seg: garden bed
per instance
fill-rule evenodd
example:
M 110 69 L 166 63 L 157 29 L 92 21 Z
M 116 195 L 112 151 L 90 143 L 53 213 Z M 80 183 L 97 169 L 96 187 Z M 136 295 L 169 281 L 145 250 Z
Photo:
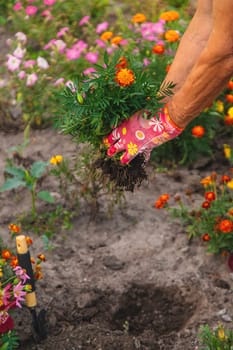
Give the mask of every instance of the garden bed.
M 46 254 L 46 261 L 43 267 L 44 278 L 37 283 L 38 312 L 45 308 L 48 325 L 48 337 L 37 344 L 33 335 L 31 314 L 26 307 L 18 311 L 16 317 L 16 330 L 20 338 L 20 350 L 46 349 L 125 350 L 137 349 L 150 350 L 193 350 L 198 344 L 197 334 L 200 326 L 207 323 L 214 327 L 221 321 L 227 328 L 231 327 L 233 314 L 232 299 L 233 278 L 225 257 L 206 254 L 204 245 L 199 241 L 188 241 L 185 229 L 180 223 L 172 220 L 166 211 L 154 209 L 154 201 L 165 191 L 173 195 L 192 188 L 196 199 L 202 196 L 202 188 L 199 184 L 200 179 L 217 169 L 218 173 L 223 173 L 228 166 L 218 161 L 216 153 L 216 162 L 209 159 L 202 159 L 191 168 L 170 169 L 167 173 L 158 173 L 148 165 L 149 179 L 133 192 L 126 192 L 126 204 L 115 209 L 110 217 L 103 202 L 95 219 L 91 221 L 90 208 L 83 204 L 72 220 L 73 226 L 67 230 L 59 226 L 51 239 L 52 251 L 44 251 L 41 237 L 32 234 L 30 229 L 26 233 L 32 236 L 34 243 L 31 249 L 31 255 L 40 250 Z M 61 153 L 65 157 L 70 157 L 77 151 L 75 145 L 69 139 L 49 129 L 32 131 L 31 137 L 30 154 L 24 154 L 35 160 Z M 23 188 L 18 193 L 6 192 L 0 194 L 2 206 L 0 210 L 1 236 L 8 243 L 7 226 L 17 215 L 30 209 L 30 198 Z M 19 132 L 13 135 L 1 133 L 1 183 L 3 180 L 3 171 L 8 148 L 21 142 L 23 133 Z M 56 182 L 47 184 L 56 194 Z M 9 245 L 14 244 L 9 239 Z M 47 209 L 42 206 L 41 210 Z

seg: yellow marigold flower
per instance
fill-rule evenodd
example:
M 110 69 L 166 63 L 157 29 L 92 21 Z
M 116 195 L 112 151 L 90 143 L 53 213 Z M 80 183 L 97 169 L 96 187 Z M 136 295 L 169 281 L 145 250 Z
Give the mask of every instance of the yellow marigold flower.
M 53 165 L 57 165 L 61 163 L 63 160 L 63 156 L 61 155 L 55 155 L 57 156 L 53 156 L 50 160 L 50 163 Z
M 220 113 L 224 112 L 224 103 L 222 101 L 218 100 L 216 102 L 216 111 Z
M 116 72 L 116 77 L 115 79 L 117 83 L 121 86 L 125 87 L 130 85 L 134 83 L 135 79 L 135 78 L 134 74 L 132 70 L 126 68 L 122 68 Z
M 230 107 L 227 112 L 228 115 L 233 118 L 233 107 Z
M 225 158 L 229 159 L 231 156 L 231 147 L 229 145 L 225 144 L 224 145 L 224 152 Z
M 218 329 L 218 338 L 222 341 L 226 339 L 226 336 L 224 330 L 222 326 L 221 325 Z
M 133 16 L 131 21 L 134 23 L 142 23 L 146 21 L 146 17 L 145 15 L 141 13 L 138 13 Z
M 165 32 L 165 39 L 169 42 L 174 42 L 178 41 L 178 40 L 180 36 L 179 32 L 175 30 L 169 30 Z
M 173 21 L 179 19 L 179 13 L 176 11 L 173 10 L 164 12 L 160 15 L 160 19 L 167 21 L 165 22 Z
M 227 187 L 231 189 L 232 191 L 233 189 L 233 179 L 231 179 L 231 180 L 227 182 Z
M 103 140 L 104 145 L 108 148 L 109 146 L 110 148 L 110 144 L 109 141 L 107 137 L 106 136 Z
M 212 180 L 211 176 L 208 176 L 204 178 L 199 182 L 205 187 L 206 186 L 212 185 L 213 184 L 213 180 Z
M 113 34 L 114 33 L 110 31 L 106 31 L 104 32 L 103 32 L 100 38 L 102 39 L 100 40 L 106 41 L 110 40 L 112 38 Z
M 128 149 L 128 153 L 133 156 L 134 155 L 138 152 L 138 146 L 135 144 L 131 142 L 130 142 L 127 147 Z
M 119 45 L 122 40 L 122 37 L 120 36 L 116 36 L 111 39 L 111 44 L 114 45 Z

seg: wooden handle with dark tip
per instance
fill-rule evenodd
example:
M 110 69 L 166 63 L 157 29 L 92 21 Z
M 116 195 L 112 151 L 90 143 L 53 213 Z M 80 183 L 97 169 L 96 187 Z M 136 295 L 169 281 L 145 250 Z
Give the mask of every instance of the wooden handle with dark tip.
M 26 285 L 27 284 L 31 285 L 31 292 L 28 292 L 25 297 L 26 305 L 29 307 L 35 307 L 37 304 L 35 289 L 35 284 L 34 275 L 32 267 L 30 254 L 26 240 L 26 237 L 23 235 L 19 235 L 17 236 L 16 237 L 16 243 L 17 255 L 19 266 L 21 266 L 26 272 L 30 279 L 26 281 Z

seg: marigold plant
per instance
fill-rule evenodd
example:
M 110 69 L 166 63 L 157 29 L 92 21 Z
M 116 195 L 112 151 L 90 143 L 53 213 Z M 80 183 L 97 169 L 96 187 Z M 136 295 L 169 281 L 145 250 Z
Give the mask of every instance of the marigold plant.
M 193 198 L 191 201 L 192 193 L 187 192 L 185 197 L 177 196 L 169 199 L 168 195 L 162 195 L 155 201 L 155 208 L 159 209 L 163 208 L 167 209 L 172 216 L 180 218 L 181 222 L 185 224 L 189 238 L 198 237 L 200 240 L 206 247 L 208 252 L 229 254 L 233 253 L 233 187 L 231 186 L 233 178 L 232 175 L 232 171 L 227 174 L 220 175 L 214 172 L 200 181 L 203 187 L 203 195 L 202 200 L 198 199 L 199 204 L 196 206 Z M 173 204 L 170 203 L 172 198 Z

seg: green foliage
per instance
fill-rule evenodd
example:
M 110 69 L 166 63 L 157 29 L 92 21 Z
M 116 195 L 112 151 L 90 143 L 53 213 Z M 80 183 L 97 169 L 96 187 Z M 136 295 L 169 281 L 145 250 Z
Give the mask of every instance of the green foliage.
M 144 67 L 140 57 L 130 55 L 118 49 L 115 54 L 109 57 L 106 53 L 104 57 L 105 66 L 95 65 L 96 70 L 89 79 L 79 75 L 71 87 L 67 87 L 63 95 L 63 101 L 64 111 L 61 118 L 58 121 L 58 125 L 65 134 L 69 134 L 76 138 L 78 142 L 89 142 L 96 146 L 100 145 L 103 137 L 124 120 L 140 109 L 146 109 L 151 114 L 155 113 L 162 105 L 159 95 L 166 96 L 171 95 L 173 84 L 168 84 L 160 90 L 160 85 L 165 73 L 166 60 L 162 59 L 146 67 Z M 117 80 L 117 74 L 122 56 L 127 60 L 127 69 L 134 73 L 134 82 L 126 86 L 121 86 Z
M 17 349 L 19 345 L 19 341 L 18 336 L 17 336 L 15 331 L 13 329 L 12 331 L 8 331 L 8 332 L 1 335 L 0 338 L 0 350 L 12 350 Z
M 203 350 L 232 350 L 233 348 L 233 331 L 231 330 L 225 330 L 223 326 L 221 324 L 213 330 L 211 329 L 209 325 L 206 325 L 202 326 L 199 332 L 199 336 L 201 343 L 201 347 L 198 349 Z

